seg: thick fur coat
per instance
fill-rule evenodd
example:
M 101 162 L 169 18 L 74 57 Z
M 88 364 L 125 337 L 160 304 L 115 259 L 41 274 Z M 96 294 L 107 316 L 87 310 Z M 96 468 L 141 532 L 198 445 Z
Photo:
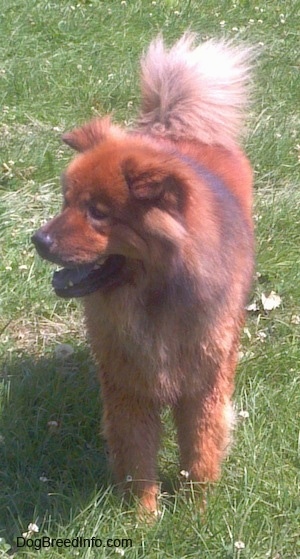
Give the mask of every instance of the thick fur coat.
M 64 267 L 54 275 L 53 284 L 58 295 L 65 297 L 83 297 L 87 328 L 93 351 L 98 363 L 104 410 L 104 429 L 109 447 L 112 466 L 117 484 L 137 494 L 143 508 L 156 512 L 158 490 L 156 460 L 161 431 L 160 412 L 164 406 L 171 406 L 178 434 L 181 460 L 180 468 L 186 471 L 189 480 L 203 484 L 218 479 L 222 459 L 228 447 L 233 417 L 231 400 L 233 392 L 240 330 L 244 320 L 244 310 L 253 274 L 252 171 L 248 160 L 238 145 L 247 98 L 252 51 L 223 42 L 208 41 L 194 48 L 195 36 L 186 33 L 169 51 L 160 37 L 153 42 L 141 62 L 141 111 L 134 130 L 126 131 L 112 124 L 108 118 L 97 119 L 64 135 L 63 140 L 79 153 L 63 175 L 64 202 L 62 212 L 39 230 L 32 238 L 41 256 Z

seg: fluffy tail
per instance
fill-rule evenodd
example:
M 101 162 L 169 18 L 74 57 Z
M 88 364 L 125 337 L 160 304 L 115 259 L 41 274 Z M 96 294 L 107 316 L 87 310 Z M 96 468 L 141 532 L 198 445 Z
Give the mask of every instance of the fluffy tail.
M 244 110 L 247 104 L 254 48 L 234 46 L 230 42 L 210 40 L 194 47 L 196 36 L 187 32 L 170 50 L 166 49 L 163 40 L 160 36 L 151 43 L 147 52 L 141 61 L 141 81 L 142 97 L 141 114 L 138 122 L 140 129 L 151 133 L 177 138 L 195 138 L 207 144 L 220 144 L 229 147 L 235 145 L 241 130 Z

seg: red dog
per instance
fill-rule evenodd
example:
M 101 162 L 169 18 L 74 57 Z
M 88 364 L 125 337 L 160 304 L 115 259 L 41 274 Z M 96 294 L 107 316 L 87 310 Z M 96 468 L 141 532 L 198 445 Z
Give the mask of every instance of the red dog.
M 246 97 L 252 53 L 250 49 L 234 47 L 227 43 L 210 41 L 193 48 L 193 35 L 187 34 L 168 51 L 160 38 L 154 41 L 142 61 L 142 109 L 135 130 L 127 132 L 110 123 L 108 118 L 95 120 L 65 135 L 63 141 L 80 153 L 72 162 L 63 177 L 64 202 L 62 212 L 35 233 L 33 240 L 41 257 L 63 266 L 62 270 L 54 274 L 53 285 L 57 295 L 64 297 L 84 297 L 86 324 L 98 365 L 104 405 L 104 425 L 116 481 L 138 496 L 143 507 L 156 512 L 158 491 L 156 465 L 160 434 L 160 411 L 165 406 L 171 406 L 177 428 L 181 459 L 180 468 L 188 472 L 188 480 L 204 483 L 218 479 L 221 461 L 228 447 L 233 416 L 231 403 L 240 331 L 244 318 L 244 309 L 253 274 L 253 236 L 251 214 L 252 171 L 249 162 L 237 144 Z

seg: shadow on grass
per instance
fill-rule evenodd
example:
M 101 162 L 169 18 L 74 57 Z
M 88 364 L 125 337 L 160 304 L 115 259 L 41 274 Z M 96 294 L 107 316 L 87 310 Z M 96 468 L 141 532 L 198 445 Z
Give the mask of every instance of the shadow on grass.
M 28 523 L 34 522 L 45 525 L 50 518 L 52 522 L 67 523 L 86 506 L 95 494 L 109 483 L 109 475 L 106 463 L 105 445 L 99 434 L 100 428 L 101 408 L 97 378 L 87 350 L 78 349 L 69 359 L 59 360 L 54 357 L 37 359 L 28 355 L 20 355 L 12 359 L 4 367 L 2 378 L 4 390 L 0 421 L 0 537 L 4 537 L 6 541 L 11 541 L 22 532 L 27 530 Z

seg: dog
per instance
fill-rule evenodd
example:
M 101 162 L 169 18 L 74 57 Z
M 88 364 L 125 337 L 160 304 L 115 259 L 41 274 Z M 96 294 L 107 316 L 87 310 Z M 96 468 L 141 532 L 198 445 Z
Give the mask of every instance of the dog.
M 93 352 L 98 364 L 104 412 L 103 423 L 115 480 L 118 486 L 137 497 L 142 510 L 156 513 L 159 496 L 156 465 L 161 429 L 161 410 L 168 405 L 172 410 L 177 431 L 180 454 L 180 466 L 189 481 L 203 488 L 219 478 L 221 463 L 229 446 L 234 417 L 232 399 L 240 333 L 244 320 L 244 311 L 252 281 L 254 261 L 252 210 L 252 168 L 239 143 L 251 80 L 253 53 L 251 48 L 236 46 L 229 42 L 209 40 L 197 46 L 195 34 L 187 33 L 171 47 L 167 49 L 161 36 L 155 39 L 141 59 L 141 108 L 133 129 L 125 130 L 111 122 L 109 117 L 98 118 L 63 135 L 63 141 L 78 153 L 62 176 L 63 198 L 62 212 L 36 231 L 32 240 L 41 257 L 62 267 L 53 277 L 53 286 L 58 297 L 83 297 L 86 326 Z

